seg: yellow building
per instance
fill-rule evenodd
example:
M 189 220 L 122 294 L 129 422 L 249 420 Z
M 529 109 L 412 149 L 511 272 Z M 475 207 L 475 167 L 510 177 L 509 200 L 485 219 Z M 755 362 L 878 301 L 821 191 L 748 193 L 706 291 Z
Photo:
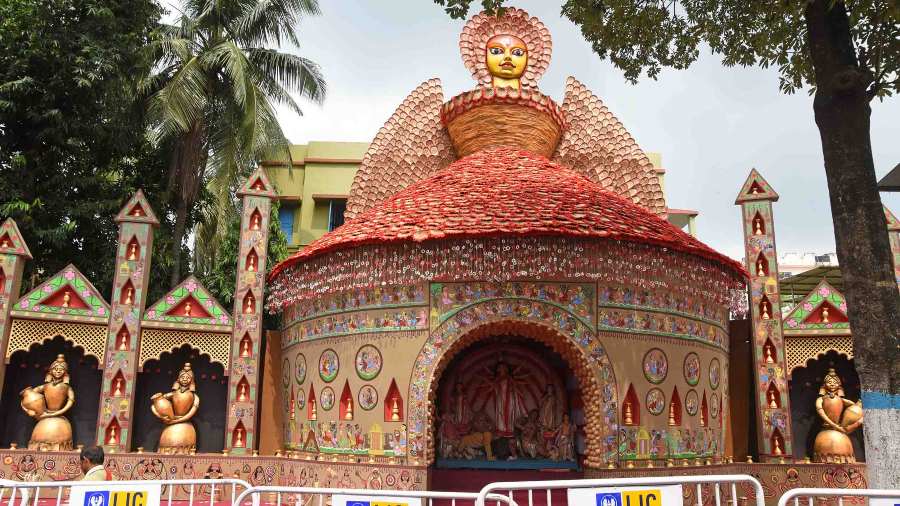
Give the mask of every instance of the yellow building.
M 352 181 L 369 144 L 364 142 L 328 142 L 314 141 L 307 144 L 291 146 L 291 165 L 286 161 L 268 161 L 263 163 L 278 192 L 280 201 L 279 220 L 286 236 L 291 253 L 313 241 L 343 223 L 343 214 Z M 670 223 L 695 235 L 696 211 L 669 208 L 668 218 Z M 661 165 L 661 155 L 657 153 L 648 153 L 649 158 L 656 167 L 664 190 L 664 170 Z

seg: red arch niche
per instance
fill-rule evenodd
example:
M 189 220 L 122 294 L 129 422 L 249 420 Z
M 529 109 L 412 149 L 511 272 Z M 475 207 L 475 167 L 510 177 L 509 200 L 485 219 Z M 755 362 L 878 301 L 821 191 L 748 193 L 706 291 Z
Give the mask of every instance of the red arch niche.
M 290 393 L 290 397 L 289 416 L 290 420 L 294 420 L 296 417 L 296 400 L 294 387 L 292 384 Z
M 626 393 L 622 408 L 621 419 L 623 425 L 634 426 L 639 426 L 641 409 L 639 399 L 635 391 L 633 384 L 630 384 Z
M 259 267 L 259 258 L 255 250 L 255 248 L 251 248 L 246 256 L 244 264 L 244 269 L 249 272 L 254 272 L 258 271 Z
M 4 290 L 6 279 L 5 273 L 2 267 L 0 267 L 0 292 L 4 291 Z
M 769 266 L 769 262 L 764 253 L 761 251 L 756 260 L 755 265 L 756 276 L 761 277 L 765 277 L 769 276 L 770 271 Z
M 255 231 L 261 230 L 262 225 L 262 216 L 259 209 L 254 209 L 250 216 L 249 229 Z
M 232 432 L 232 447 L 239 448 L 245 448 L 247 445 L 247 435 L 245 427 L 243 423 L 239 420 Z
M 340 398 L 339 414 L 340 420 L 344 420 L 346 421 L 353 420 L 354 415 L 353 398 L 351 390 L 349 385 L 349 381 L 345 379 L 345 383 Z
M 246 332 L 240 342 L 240 357 L 245 358 L 252 356 L 252 341 L 249 335 L 249 332 Z
M 255 313 L 256 307 L 256 302 L 255 298 L 250 290 L 248 290 L 243 300 L 242 306 L 244 314 L 251 314 Z
M 140 243 L 135 235 L 127 244 L 126 249 L 125 256 L 126 254 L 126 260 L 133 261 L 138 261 L 141 257 L 141 250 Z
M 673 390 L 669 406 L 668 419 L 668 426 L 681 426 L 682 422 L 682 402 L 676 385 Z
M 307 416 L 308 420 L 317 420 L 317 400 L 314 385 L 310 385 L 309 393 L 307 399 Z
M 388 422 L 393 421 L 400 421 L 404 420 L 404 412 L 403 399 L 397 386 L 396 381 L 392 379 L 388 392 L 385 398 L 384 407 L 384 421 Z
M 118 445 L 120 442 L 121 432 L 121 428 L 119 423 L 115 415 L 107 426 L 104 432 L 104 444 L 109 445 Z
M 849 321 L 846 315 L 832 304 L 826 300 L 824 301 L 804 319 L 804 323 L 845 323 Z
M 773 315 L 773 310 L 772 305 L 767 296 L 768 295 L 763 295 L 759 303 L 759 316 L 761 320 L 766 320 L 772 319 Z
M 114 376 L 111 381 L 110 388 L 111 395 L 114 397 L 125 397 L 128 395 L 127 384 L 126 380 L 121 370 L 119 370 Z
M 120 292 L 120 298 L 119 303 L 123 305 L 134 305 L 136 294 L 134 287 L 131 280 L 129 278 L 123 286 Z
M 126 351 L 130 349 L 131 341 L 129 332 L 126 326 L 123 324 L 118 333 L 116 339 L 116 349 L 119 351 Z
M 706 392 L 704 389 L 701 401 L 700 412 L 700 427 L 707 427 L 709 424 L 709 410 Z
M 754 216 L 751 222 L 752 231 L 752 235 L 766 235 L 766 222 L 759 211 Z
M 39 303 L 46 306 L 82 309 L 86 309 L 90 308 L 71 286 L 67 284 L 62 287 Z
M 771 408 L 782 408 L 782 403 L 781 394 L 774 382 L 770 382 L 766 395 L 766 405 Z
M 196 318 L 211 318 L 210 313 L 191 295 L 189 295 L 180 302 L 168 310 L 166 314 L 170 316 Z
M 242 376 L 241 380 L 237 384 L 235 392 L 235 398 L 237 402 L 246 402 L 250 400 L 250 386 L 246 376 Z

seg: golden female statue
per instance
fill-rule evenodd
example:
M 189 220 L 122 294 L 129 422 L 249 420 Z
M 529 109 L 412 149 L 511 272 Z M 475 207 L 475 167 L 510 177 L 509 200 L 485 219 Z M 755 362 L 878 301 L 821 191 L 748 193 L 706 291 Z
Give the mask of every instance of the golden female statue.
M 158 452 L 169 454 L 188 454 L 196 449 L 196 431 L 193 425 L 189 420 L 196 414 L 200 401 L 199 396 L 195 393 L 196 389 L 193 372 L 189 363 L 185 363 L 183 369 L 179 372 L 171 391 L 167 393 L 156 393 L 151 398 L 151 410 L 166 426 L 160 436 Z
M 28 445 L 28 449 L 51 451 L 72 450 L 72 428 L 70 422 L 62 415 L 71 409 L 75 400 L 74 390 L 69 385 L 68 365 L 61 353 L 49 367 L 45 379 L 45 384 L 32 388 L 27 388 L 21 391 L 21 407 L 30 416 L 38 420 L 34 428 Z
M 853 447 L 848 435 L 858 428 L 862 424 L 863 414 L 861 402 L 855 402 L 845 399 L 841 379 L 831 367 L 823 380 L 816 403 L 816 410 L 819 416 L 823 421 L 823 430 L 816 436 L 814 444 L 814 462 L 843 463 L 849 463 L 856 462 Z

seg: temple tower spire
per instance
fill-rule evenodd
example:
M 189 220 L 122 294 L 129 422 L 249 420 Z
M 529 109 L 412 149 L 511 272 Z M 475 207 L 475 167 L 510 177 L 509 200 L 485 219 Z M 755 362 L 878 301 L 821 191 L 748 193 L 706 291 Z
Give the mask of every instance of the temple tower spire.
M 96 436 L 97 444 L 108 451 L 119 452 L 129 451 L 133 434 L 130 427 L 134 409 L 134 399 L 138 368 L 137 357 L 138 344 L 141 334 L 141 323 L 146 303 L 152 252 L 153 229 L 160 224 L 142 191 L 138 190 L 114 219 L 119 225 L 119 235 L 115 262 L 116 266 L 110 303 L 111 308 L 103 363 L 101 367 L 103 371 Z
M 257 444 L 256 421 L 257 416 L 258 384 L 262 330 L 262 317 L 271 202 L 276 195 L 263 169 L 258 167 L 238 192 L 242 200 L 242 207 L 236 281 L 234 296 L 234 323 L 230 355 L 231 371 L 229 371 L 228 410 L 225 439 L 225 449 L 236 454 L 245 454 Z
M 792 455 L 793 451 L 792 444 L 788 385 L 787 381 L 779 283 L 778 259 L 775 241 L 774 220 L 772 203 L 780 197 L 756 170 L 752 169 L 734 203 L 741 206 L 746 267 L 750 275 L 750 310 L 755 378 L 755 409 L 757 420 L 758 446 L 761 459 Z

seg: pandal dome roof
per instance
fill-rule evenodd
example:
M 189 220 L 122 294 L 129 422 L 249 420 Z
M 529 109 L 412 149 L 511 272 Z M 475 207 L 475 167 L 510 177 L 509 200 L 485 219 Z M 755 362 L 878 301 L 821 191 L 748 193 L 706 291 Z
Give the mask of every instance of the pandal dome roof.
M 498 147 L 481 151 L 460 159 L 428 178 L 414 183 L 320 238 L 277 265 L 269 276 L 271 280 L 293 265 L 336 250 L 362 245 L 410 241 L 507 236 L 555 236 L 610 239 L 661 246 L 719 262 L 742 277 L 747 275 L 739 263 L 718 252 L 649 211 L 603 188 L 574 171 L 535 153 L 508 147 Z

